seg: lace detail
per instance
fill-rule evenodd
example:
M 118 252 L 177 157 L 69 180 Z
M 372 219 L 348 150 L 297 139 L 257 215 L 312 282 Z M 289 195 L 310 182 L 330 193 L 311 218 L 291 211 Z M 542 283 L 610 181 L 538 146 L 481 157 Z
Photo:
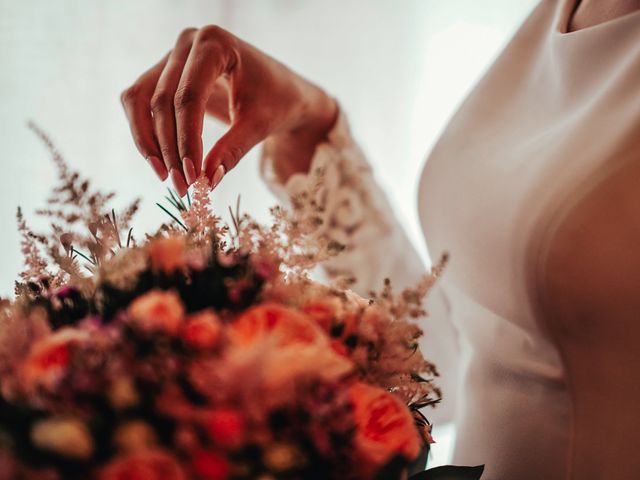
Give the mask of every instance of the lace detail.
M 397 222 L 385 194 L 376 183 L 372 170 L 361 150 L 352 138 L 344 114 L 340 111 L 336 123 L 328 135 L 328 141 L 317 146 L 308 174 L 293 174 L 284 185 L 280 183 L 273 169 L 273 150 L 267 140 L 264 146 L 261 164 L 261 172 L 271 189 L 281 201 L 291 206 L 301 207 L 303 203 L 311 201 L 314 209 L 295 208 L 303 215 L 315 215 L 314 222 L 318 229 L 312 234 L 342 245 L 345 251 L 322 264 L 331 279 L 346 277 L 354 279 L 353 289 L 364 295 L 382 288 L 384 279 L 392 276 L 395 265 L 390 262 L 399 253 L 403 254 L 403 264 L 406 257 L 413 257 L 415 274 L 409 279 L 391 278 L 395 281 L 400 280 L 398 287 L 403 287 L 418 279 L 425 270 L 422 263 Z

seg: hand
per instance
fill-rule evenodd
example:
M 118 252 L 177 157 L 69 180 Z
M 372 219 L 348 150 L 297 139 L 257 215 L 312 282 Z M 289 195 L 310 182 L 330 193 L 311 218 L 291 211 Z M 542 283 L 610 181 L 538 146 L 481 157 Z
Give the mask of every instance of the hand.
M 276 167 L 285 176 L 295 171 L 306 171 L 316 145 L 324 139 L 335 120 L 337 109 L 334 101 L 320 89 L 275 60 L 217 26 L 207 26 L 200 29 L 187 29 L 181 33 L 174 48 L 158 63 L 140 76 L 132 86 L 124 91 L 121 98 L 136 146 L 162 180 L 170 176 L 178 193 L 182 196 L 203 170 L 213 189 L 252 147 L 268 137 L 281 144 L 287 164 Z M 229 130 L 216 142 L 203 159 L 202 129 L 205 112 L 231 125 Z

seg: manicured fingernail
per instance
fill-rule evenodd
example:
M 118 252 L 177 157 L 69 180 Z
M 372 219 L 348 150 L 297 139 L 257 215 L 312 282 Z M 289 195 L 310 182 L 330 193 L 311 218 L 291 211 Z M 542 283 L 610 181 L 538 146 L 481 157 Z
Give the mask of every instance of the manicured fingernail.
M 217 167 L 217 168 L 214 173 L 212 180 L 212 189 L 216 187 L 220 182 L 224 176 L 226 172 L 226 168 L 222 164 Z
M 170 171 L 171 178 L 175 188 L 178 194 L 182 197 L 187 193 L 188 187 L 183 177 L 183 174 L 176 168 L 172 168 Z
M 189 185 L 193 184 L 196 181 L 197 177 L 194 163 L 190 158 L 186 157 L 182 161 L 184 173 L 186 180 Z
M 147 160 L 158 177 L 163 181 L 167 179 L 168 173 L 164 163 L 162 160 L 155 156 L 148 156 Z

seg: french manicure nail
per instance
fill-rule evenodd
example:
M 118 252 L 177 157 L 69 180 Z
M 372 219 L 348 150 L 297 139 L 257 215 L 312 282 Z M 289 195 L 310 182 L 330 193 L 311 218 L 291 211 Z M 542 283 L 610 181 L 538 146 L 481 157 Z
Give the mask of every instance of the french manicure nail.
M 216 187 L 220 182 L 224 176 L 226 172 L 226 168 L 222 164 L 217 167 L 217 168 L 214 173 L 212 180 L 212 189 Z
M 148 156 L 147 160 L 156 174 L 160 179 L 162 181 L 166 180 L 168 176 L 168 173 L 164 163 L 162 160 L 155 156 Z
M 182 197 L 187 193 L 188 187 L 183 177 L 182 172 L 175 168 L 172 168 L 170 172 L 171 178 L 175 188 L 178 194 Z
M 189 185 L 193 184 L 196 181 L 197 177 L 194 163 L 189 157 L 185 157 L 182 162 L 185 176 L 186 180 Z

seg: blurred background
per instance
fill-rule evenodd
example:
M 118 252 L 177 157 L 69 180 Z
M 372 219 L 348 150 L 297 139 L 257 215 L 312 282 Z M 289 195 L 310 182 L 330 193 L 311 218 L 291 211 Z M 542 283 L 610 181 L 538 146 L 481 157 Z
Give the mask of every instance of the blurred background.
M 326 89 L 337 98 L 349 117 L 353 132 L 366 153 L 416 247 L 428 261 L 417 218 L 416 203 L 417 182 L 427 154 L 447 120 L 535 4 L 537 0 L 241 0 L 0 0 L 0 228 L 0 296 L 10 296 L 21 262 L 14 215 L 19 204 L 33 226 L 41 226 L 33 212 L 44 205 L 55 174 L 46 149 L 25 125 L 32 119 L 50 135 L 69 163 L 102 189 L 116 191 L 121 205 L 138 196 L 144 201 L 134 226 L 138 236 L 155 229 L 166 217 L 155 205 L 166 191 L 134 147 L 119 100 L 120 92 L 171 48 L 182 28 L 216 23 L 260 48 Z M 257 173 L 259 146 L 247 156 L 214 193 L 214 203 L 222 214 L 241 194 L 243 210 L 264 221 L 275 201 Z M 432 466 L 447 462 L 454 434 L 446 425 L 437 432 Z M 205 152 L 225 129 L 211 120 L 205 124 Z

